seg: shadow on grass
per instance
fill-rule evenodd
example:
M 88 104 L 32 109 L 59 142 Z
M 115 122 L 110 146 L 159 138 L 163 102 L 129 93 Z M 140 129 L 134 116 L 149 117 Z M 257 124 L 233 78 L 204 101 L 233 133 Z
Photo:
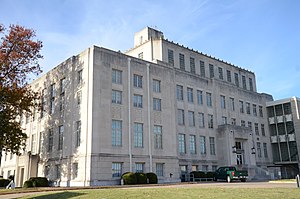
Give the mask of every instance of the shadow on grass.
M 65 192 L 52 193 L 46 194 L 44 195 L 27 197 L 25 198 L 32 199 L 50 199 L 67 198 L 71 198 L 79 196 L 85 195 L 85 193 L 72 192 L 68 191 L 63 191 Z

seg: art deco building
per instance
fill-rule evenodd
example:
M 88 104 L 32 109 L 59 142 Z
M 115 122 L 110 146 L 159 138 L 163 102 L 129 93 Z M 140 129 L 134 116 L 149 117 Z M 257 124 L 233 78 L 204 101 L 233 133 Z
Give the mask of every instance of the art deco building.
M 148 27 L 135 34 L 133 48 L 124 53 L 118 52 L 95 46 L 90 47 L 78 55 L 71 57 L 41 77 L 31 83 L 32 89 L 41 93 L 42 112 L 35 110 L 32 116 L 23 117 L 22 126 L 28 135 L 26 151 L 20 156 L 3 155 L 1 169 L 4 178 L 13 173 L 18 187 L 31 176 L 45 176 L 59 186 L 87 186 L 115 184 L 120 183 L 120 175 L 126 171 L 155 172 L 158 176 L 160 182 L 178 182 L 191 170 L 213 171 L 219 166 L 232 165 L 249 170 L 250 180 L 264 173 L 276 175 L 273 165 L 266 103 L 274 100 L 271 95 L 257 92 L 255 75 L 254 73 L 213 57 L 166 40 L 162 32 Z

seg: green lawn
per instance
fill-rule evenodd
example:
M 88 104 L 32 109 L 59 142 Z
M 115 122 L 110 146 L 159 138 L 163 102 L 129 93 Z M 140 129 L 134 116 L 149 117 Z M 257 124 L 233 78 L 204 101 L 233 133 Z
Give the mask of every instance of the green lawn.
M 32 195 L 28 197 L 23 197 L 28 199 L 31 198 L 39 199 L 70 198 L 74 199 L 79 198 L 84 198 L 88 199 L 93 198 L 101 199 L 130 198 L 136 198 L 140 199 L 145 198 L 157 198 L 161 199 L 166 198 L 173 198 L 177 199 L 184 198 L 192 198 L 190 199 L 199 198 L 204 199 L 209 198 L 209 199 L 213 198 L 218 199 L 234 198 L 251 199 L 256 198 L 269 199 L 279 199 L 300 198 L 300 189 L 282 188 L 263 189 L 261 188 L 194 188 L 156 188 L 143 188 L 121 189 L 95 189 L 77 190 L 73 190 L 58 192 L 49 192 L 42 194 L 36 195 Z

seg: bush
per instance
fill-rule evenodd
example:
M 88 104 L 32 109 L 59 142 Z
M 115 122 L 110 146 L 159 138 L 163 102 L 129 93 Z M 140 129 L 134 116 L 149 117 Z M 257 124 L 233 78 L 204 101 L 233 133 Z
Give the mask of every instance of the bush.
M 193 171 L 189 173 L 194 175 L 194 178 L 206 178 L 206 176 L 204 172 L 200 171 Z
M 137 179 L 136 175 L 132 172 L 127 172 L 123 174 L 121 178 L 122 179 L 124 180 L 124 185 L 133 185 L 137 183 Z
M 215 174 L 215 172 L 207 172 L 206 174 L 206 178 L 214 178 Z
M 28 180 L 24 182 L 23 187 L 24 188 L 29 188 L 33 187 L 33 182 L 30 180 Z
M 33 187 L 48 187 L 49 185 L 48 179 L 44 177 L 32 177 L 28 180 L 31 181 L 32 181 L 33 185 Z
M 0 179 L 0 187 L 6 187 L 10 182 L 10 180 L 8 179 Z
M 135 173 L 137 181 L 137 184 L 147 184 L 147 178 L 146 174 L 142 173 Z
M 154 173 L 148 173 L 146 174 L 148 181 L 148 183 L 151 184 L 157 184 L 158 183 L 158 179 L 156 174 Z

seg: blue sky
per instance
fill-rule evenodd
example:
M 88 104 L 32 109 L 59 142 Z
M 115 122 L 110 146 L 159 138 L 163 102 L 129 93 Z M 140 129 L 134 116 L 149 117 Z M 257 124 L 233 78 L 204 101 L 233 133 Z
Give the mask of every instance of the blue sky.
M 0 0 L 1 9 L 0 22 L 6 26 L 10 24 L 18 24 L 36 30 L 37 38 L 43 42 L 43 51 L 44 59 L 40 62 L 44 71 L 48 71 L 69 57 L 77 54 L 92 45 L 102 46 L 114 50 L 124 51 L 132 47 L 134 33 L 147 26 L 154 27 L 162 31 L 167 39 L 210 55 L 255 72 L 256 76 L 258 92 L 271 93 L 275 99 L 288 98 L 294 96 L 300 97 L 300 1 L 296 0 L 183 0 L 152 0 L 146 1 L 118 0 Z

